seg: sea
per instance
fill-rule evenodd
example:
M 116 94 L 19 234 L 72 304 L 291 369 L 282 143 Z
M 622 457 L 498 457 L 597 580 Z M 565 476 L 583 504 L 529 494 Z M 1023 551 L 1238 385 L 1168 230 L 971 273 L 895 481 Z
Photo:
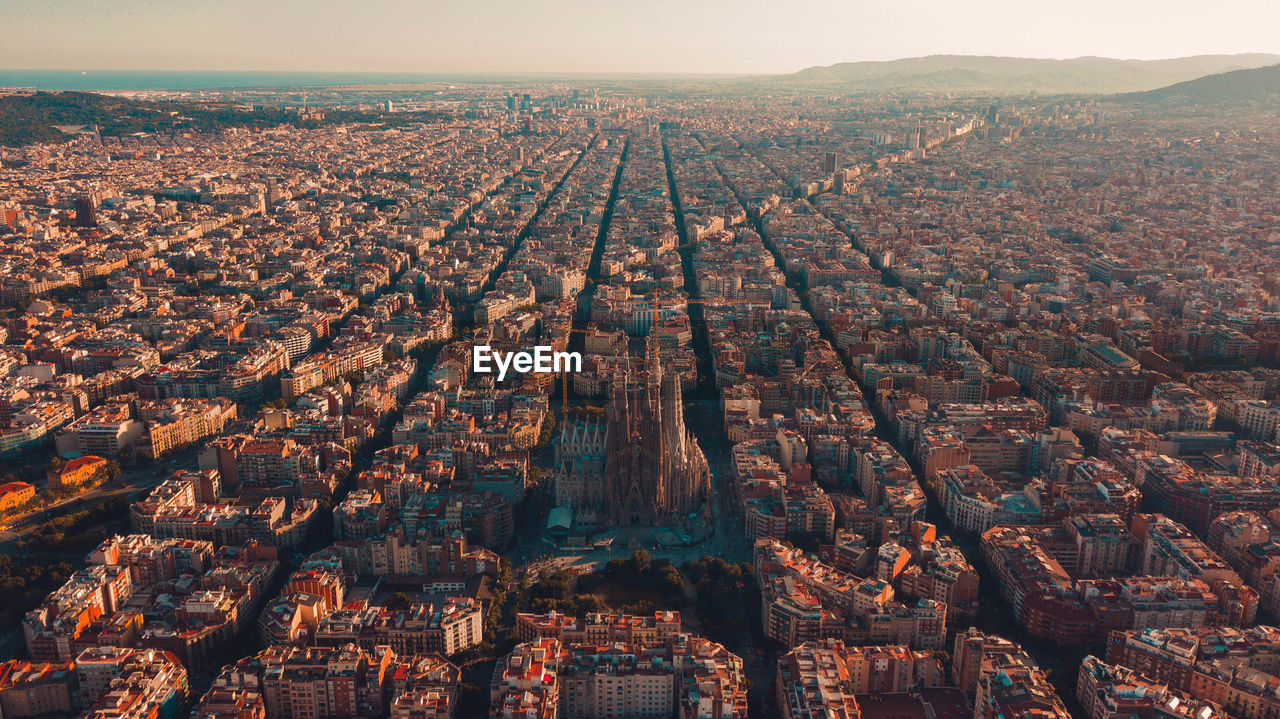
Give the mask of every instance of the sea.
M 121 70 L 0 70 L 0 87 L 34 87 L 39 90 L 105 91 L 152 90 L 242 89 L 315 86 L 412 84 L 437 82 L 498 83 L 530 77 L 513 74 L 445 74 L 390 72 L 304 72 L 252 71 L 143 71 Z

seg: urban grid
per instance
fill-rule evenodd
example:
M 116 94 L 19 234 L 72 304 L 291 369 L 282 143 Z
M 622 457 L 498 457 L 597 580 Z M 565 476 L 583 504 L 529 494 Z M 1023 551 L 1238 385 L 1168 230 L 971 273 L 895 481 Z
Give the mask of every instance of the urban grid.
M 10 138 L 0 152 L 0 615 L 0 717 L 114 719 L 607 719 L 819 719 L 1278 719 L 1280 711 L 1280 129 L 1274 104 L 1162 102 L 1124 95 L 912 92 L 844 93 L 728 84 L 524 78 L 518 81 L 80 94 L 17 86 L 0 90 L 0 108 L 49 106 L 59 137 Z M 477 372 L 472 350 L 481 345 L 506 353 L 541 347 L 581 357 L 581 367 L 548 372 Z

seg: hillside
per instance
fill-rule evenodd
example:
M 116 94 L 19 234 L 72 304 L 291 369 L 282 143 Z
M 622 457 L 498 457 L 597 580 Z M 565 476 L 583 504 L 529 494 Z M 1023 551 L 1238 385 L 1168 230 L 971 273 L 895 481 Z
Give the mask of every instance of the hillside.
M 31 95 L 0 96 L 0 145 L 15 146 L 37 142 L 58 142 L 72 137 L 57 130 L 56 126 L 96 125 L 102 135 L 184 131 L 208 132 L 230 127 L 269 127 L 285 123 L 309 127 L 327 123 L 374 120 L 380 118 L 376 114 L 329 109 L 324 120 L 300 121 L 294 113 L 278 108 L 259 108 L 250 110 L 228 105 L 164 102 L 143 102 L 92 93 L 76 92 L 39 92 Z M 397 123 L 423 119 L 420 113 L 400 113 L 395 116 Z
M 0 97 L 0 144 L 13 146 L 35 142 L 56 142 L 69 138 L 55 126 L 97 125 L 103 135 L 182 130 L 209 130 L 227 126 L 261 113 L 248 112 L 225 107 L 188 104 L 143 102 L 92 93 L 74 92 L 40 92 L 30 95 L 16 95 Z M 261 122 L 267 118 L 254 118 Z
M 1254 68 L 1280 62 L 1279 55 L 1243 54 L 1239 55 L 1209 55 L 1149 61 L 1086 57 L 1065 60 L 980 56 L 939 55 L 880 62 L 855 62 L 808 68 L 792 74 L 758 80 L 764 83 L 799 89 L 806 88 L 847 92 L 939 91 L 1000 94 L 1035 92 L 1045 94 L 1074 93 L 1112 93 L 1145 91 L 1210 74 L 1245 68 Z
M 1210 75 L 1145 92 L 1120 95 L 1115 99 L 1146 103 L 1176 103 L 1192 105 L 1207 104 L 1238 104 L 1258 101 L 1273 102 L 1280 100 L 1280 64 L 1264 67 L 1240 70 Z

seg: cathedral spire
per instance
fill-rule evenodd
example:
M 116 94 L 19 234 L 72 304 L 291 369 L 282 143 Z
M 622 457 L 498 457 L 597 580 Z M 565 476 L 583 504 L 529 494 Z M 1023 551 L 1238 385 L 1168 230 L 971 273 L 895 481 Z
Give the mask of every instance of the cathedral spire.
M 617 526 L 632 525 L 661 525 L 678 521 L 705 501 L 708 466 L 699 446 L 684 428 L 680 375 L 664 369 L 654 336 L 646 340 L 645 356 L 621 366 L 610 382 L 607 426 L 590 434 L 598 439 L 603 428 L 603 446 L 568 428 L 562 431 L 560 471 L 557 477 L 557 501 L 570 504 L 576 513 L 591 512 Z M 591 461 L 579 461 L 585 454 Z

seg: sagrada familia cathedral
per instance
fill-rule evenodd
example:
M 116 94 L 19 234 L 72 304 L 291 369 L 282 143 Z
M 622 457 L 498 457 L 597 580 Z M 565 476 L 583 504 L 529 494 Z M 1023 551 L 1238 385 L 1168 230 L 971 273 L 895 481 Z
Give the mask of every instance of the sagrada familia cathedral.
M 694 436 L 685 428 L 681 385 L 677 373 L 664 371 L 656 348 L 648 347 L 642 366 L 617 373 L 611 384 L 606 420 L 565 421 L 557 448 L 556 506 L 572 508 L 577 525 L 666 525 L 700 508 L 708 493 L 710 477 L 707 461 Z

